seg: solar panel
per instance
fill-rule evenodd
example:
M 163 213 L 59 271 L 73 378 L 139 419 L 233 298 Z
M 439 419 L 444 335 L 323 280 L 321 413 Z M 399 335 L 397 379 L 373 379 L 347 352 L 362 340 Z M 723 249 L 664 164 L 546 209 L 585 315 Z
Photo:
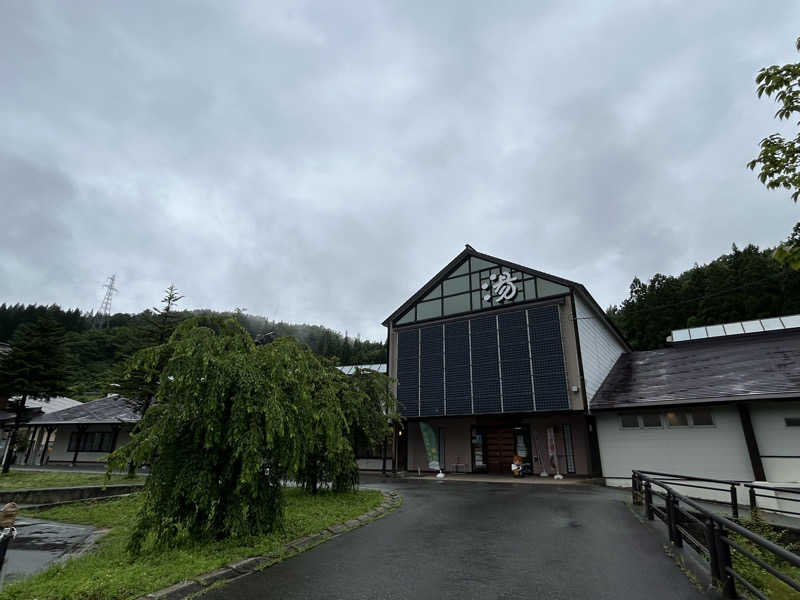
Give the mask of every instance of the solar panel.
M 667 340 L 669 342 L 680 342 L 725 336 L 738 335 L 768 331 L 773 331 L 800 327 L 800 314 L 786 316 L 711 325 L 677 330 L 673 330 Z

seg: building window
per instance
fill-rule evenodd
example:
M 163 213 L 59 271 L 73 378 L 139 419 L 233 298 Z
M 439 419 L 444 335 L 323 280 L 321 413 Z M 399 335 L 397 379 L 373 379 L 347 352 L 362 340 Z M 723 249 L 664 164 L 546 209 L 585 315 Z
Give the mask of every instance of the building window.
M 646 413 L 641 415 L 642 425 L 645 428 L 658 428 L 662 427 L 661 419 L 660 414 L 656 413 Z
M 697 427 L 713 427 L 714 425 L 713 419 L 710 411 L 706 410 L 693 410 L 690 414 L 691 416 L 692 426 Z
M 800 417 L 789 417 L 785 418 L 785 423 L 787 427 L 800 427 Z
M 112 452 L 113 432 L 84 432 L 81 438 L 79 452 Z M 75 452 L 77 447 L 77 443 L 79 432 L 71 432 L 68 444 L 68 452 Z
M 685 427 L 689 426 L 687 414 L 682 411 L 672 411 L 667 413 L 666 414 L 667 423 L 671 427 Z
M 626 415 L 620 415 L 620 419 L 622 428 L 640 428 L 638 415 L 624 414 Z

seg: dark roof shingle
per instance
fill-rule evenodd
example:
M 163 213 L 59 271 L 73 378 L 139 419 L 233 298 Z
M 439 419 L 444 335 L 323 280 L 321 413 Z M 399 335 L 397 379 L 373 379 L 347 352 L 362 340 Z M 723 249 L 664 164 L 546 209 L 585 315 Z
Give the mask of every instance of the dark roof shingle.
M 692 404 L 738 400 L 800 397 L 800 332 L 796 329 L 772 333 L 756 334 L 679 344 L 660 350 L 634 352 L 621 355 L 591 402 L 592 410 L 639 407 L 651 405 Z
M 30 421 L 30 425 L 94 424 L 135 423 L 139 421 L 140 417 L 129 404 L 127 399 L 118 395 L 109 396 L 58 411 L 36 417 Z

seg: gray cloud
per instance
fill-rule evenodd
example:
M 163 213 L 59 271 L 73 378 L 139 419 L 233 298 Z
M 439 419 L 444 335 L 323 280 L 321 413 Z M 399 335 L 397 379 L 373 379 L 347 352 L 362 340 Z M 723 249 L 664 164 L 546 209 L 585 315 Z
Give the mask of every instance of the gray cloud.
M 787 235 L 799 213 L 783 193 L 765 191 L 744 166 L 762 137 L 780 129 L 769 102 L 755 98 L 753 76 L 762 65 L 797 60 L 792 50 L 799 9 L 790 5 L 740 6 L 679 2 L 578 9 L 554 3 L 490 6 L 479 3 L 194 3 L 25 3 L 6 4 L 0 11 L 0 82 L 0 212 L 6 225 L 0 244 L 0 301 L 55 302 L 88 309 L 97 305 L 106 274 L 118 273 L 117 310 L 138 311 L 157 302 L 162 288 L 174 281 L 186 295 L 186 306 L 231 309 L 237 306 L 274 318 L 319 323 L 382 340 L 380 321 L 468 243 L 481 250 L 585 283 L 603 306 L 623 300 L 632 276 L 673 273 L 726 252 L 732 243 L 771 245 Z

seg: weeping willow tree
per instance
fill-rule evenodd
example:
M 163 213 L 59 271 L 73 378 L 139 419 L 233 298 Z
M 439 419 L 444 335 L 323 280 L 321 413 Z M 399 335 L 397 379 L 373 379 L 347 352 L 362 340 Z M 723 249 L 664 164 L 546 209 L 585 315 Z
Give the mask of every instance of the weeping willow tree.
M 109 469 L 123 468 L 130 463 L 152 465 L 144 490 L 144 502 L 128 549 L 137 554 L 149 535 L 158 546 L 175 546 L 185 540 L 214 539 L 260 534 L 281 526 L 283 514 L 282 481 L 294 479 L 313 491 L 327 482 L 336 490 L 351 489 L 357 482 L 356 460 L 348 436 L 359 405 L 365 403 L 365 393 L 337 370 L 321 362 L 309 349 L 286 337 L 265 346 L 255 346 L 246 330 L 233 318 L 199 317 L 181 323 L 166 343 L 140 351 L 131 360 L 131 368 L 159 372 L 154 400 L 128 443 L 109 457 Z
M 337 369 L 328 367 L 322 373 L 322 381 L 317 385 L 307 408 L 310 418 L 306 420 L 304 435 L 307 441 L 305 455 L 295 478 L 309 492 L 315 495 L 321 486 L 329 486 L 335 491 L 344 491 L 355 488 L 358 483 L 358 472 L 355 456 L 356 441 L 359 436 L 370 444 L 381 442 L 391 433 L 391 419 L 396 418 L 394 396 L 391 390 L 389 377 L 376 371 L 357 369 L 353 375 L 346 375 Z

